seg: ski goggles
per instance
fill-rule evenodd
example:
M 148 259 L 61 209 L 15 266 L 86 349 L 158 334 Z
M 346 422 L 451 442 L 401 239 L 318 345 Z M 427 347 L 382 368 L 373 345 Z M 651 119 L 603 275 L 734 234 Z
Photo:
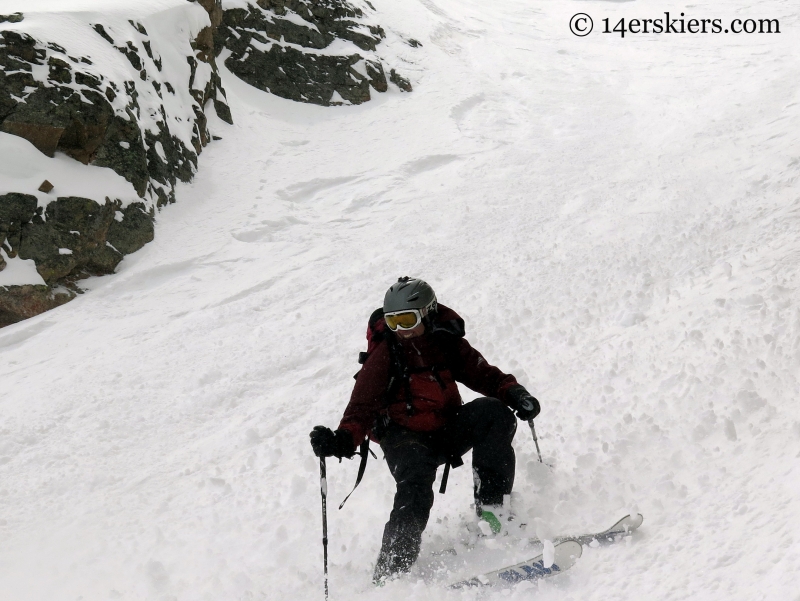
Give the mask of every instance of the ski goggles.
M 384 318 L 387 325 L 392 331 L 401 330 L 409 330 L 418 326 L 422 320 L 422 315 L 419 309 L 412 309 L 384 314 Z

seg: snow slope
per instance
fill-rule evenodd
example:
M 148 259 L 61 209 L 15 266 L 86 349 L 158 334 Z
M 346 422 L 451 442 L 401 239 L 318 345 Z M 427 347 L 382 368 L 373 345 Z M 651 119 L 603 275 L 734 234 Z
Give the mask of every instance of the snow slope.
M 536 586 L 525 582 L 508 591 L 447 592 L 439 585 L 465 575 L 455 561 L 451 574 L 428 575 L 438 565 L 430 553 L 457 542 L 471 513 L 469 467 L 453 470 L 446 496 L 437 496 L 419 566 L 412 576 L 374 591 L 368 581 L 393 492 L 389 471 L 377 460 L 343 511 L 334 509 L 355 478 L 356 462 L 329 463 L 331 598 L 336 599 L 611 599 L 795 600 L 800 559 L 800 430 L 799 199 L 800 71 L 797 11 L 791 1 L 696 3 L 689 10 L 700 18 L 779 17 L 784 34 L 771 36 L 571 36 L 568 17 L 583 10 L 596 18 L 654 18 L 666 8 L 652 1 L 543 3 L 465 0 L 374 1 L 393 53 L 406 62 L 414 93 L 389 92 L 362 106 L 330 109 L 291 103 L 260 93 L 230 75 L 223 79 L 237 124 L 210 123 L 221 138 L 202 154 L 198 178 L 178 190 L 178 203 L 161 212 L 155 240 L 69 305 L 0 331 L 0 599 L 294 599 L 322 599 L 318 472 L 306 435 L 317 422 L 335 427 L 350 391 L 367 318 L 397 275 L 419 275 L 433 284 L 441 300 L 466 317 L 469 339 L 493 363 L 517 375 L 543 402 L 537 428 L 548 468 L 539 465 L 526 429 L 518 429 L 515 507 L 541 537 L 608 526 L 631 509 L 646 515 L 642 531 L 625 545 L 587 550 L 571 573 Z M 472 568 L 526 552 L 501 543 L 493 552 L 479 549 L 466 558 Z M 422 48 L 406 46 L 395 33 L 417 38 Z

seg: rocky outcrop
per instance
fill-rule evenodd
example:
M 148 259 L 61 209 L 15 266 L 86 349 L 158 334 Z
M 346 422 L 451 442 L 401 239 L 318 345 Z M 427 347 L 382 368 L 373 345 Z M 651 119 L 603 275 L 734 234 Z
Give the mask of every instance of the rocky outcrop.
M 16 258 L 21 242 L 23 226 L 32 223 L 35 217 L 41 222 L 41 211 L 38 207 L 37 197 L 31 195 L 13 193 L 0 196 L 0 245 L 10 258 Z
M 16 323 L 57 307 L 73 299 L 77 293 L 70 290 L 62 289 L 54 289 L 48 286 L 40 285 L 26 285 L 9 287 L 0 289 L 0 328 Z
M 187 52 L 191 71 L 187 85 L 194 103 L 189 144 L 172 130 L 186 128 L 177 124 L 183 115 L 168 115 L 164 94 L 175 95 L 175 82 L 161 82 L 162 64 L 143 25 L 131 22 L 129 31 L 110 31 L 106 25 L 94 24 L 94 31 L 127 59 L 138 77 L 115 82 L 94 67 L 91 57 L 73 57 L 65 48 L 53 43 L 45 44 L 24 33 L 0 30 L 0 130 L 25 138 L 49 157 L 60 151 L 83 163 L 110 168 L 130 182 L 143 200 L 152 200 L 157 207 L 174 201 L 174 188 L 178 181 L 190 181 L 197 167 L 197 156 L 209 140 L 205 107 L 210 100 L 221 119 L 231 121 L 213 54 L 213 38 L 210 27 L 188 42 L 197 53 Z M 198 61 L 211 65 L 209 76 L 202 80 L 197 75 Z M 47 67 L 47 79 L 41 80 L 34 78 L 34 68 Z
M 129 65 L 130 78 L 112 78 L 100 68 L 92 57 L 80 55 L 52 42 L 40 41 L 20 30 L 0 30 L 0 130 L 26 139 L 48 157 L 59 151 L 84 164 L 108 167 L 131 183 L 141 202 L 123 202 L 109 197 L 102 203 L 87 198 L 59 197 L 42 207 L 35 196 L 20 193 L 0 194 L 0 237 L 9 258 L 32 259 L 47 286 L 13 286 L 0 288 L 0 322 L 10 323 L 64 303 L 78 290 L 75 282 L 87 276 L 112 273 L 125 254 L 134 252 L 153 239 L 155 210 L 175 200 L 176 183 L 190 181 L 197 169 L 198 155 L 210 140 L 206 112 L 211 106 L 222 120 L 232 121 L 216 66 L 212 25 L 221 21 L 222 11 L 218 0 L 202 0 L 210 24 L 183 42 L 185 81 L 180 81 L 180 72 L 162 73 L 164 66 L 158 44 L 166 41 L 151 38 L 143 23 L 92 24 L 86 35 L 99 37 Z M 0 16 L 1 22 L 21 23 L 24 15 Z M 176 54 L 173 47 L 161 49 Z M 181 42 L 166 40 L 171 46 Z M 173 113 L 168 107 L 181 107 Z
M 359 104 L 370 99 L 370 88 L 383 93 L 389 88 L 382 63 L 373 53 L 385 34 L 381 26 L 365 23 L 362 9 L 345 1 L 297 0 L 258 0 L 257 4 L 250 4 L 247 9 L 237 8 L 225 11 L 216 33 L 217 52 L 225 48 L 231 51 L 224 64 L 230 71 L 254 87 L 291 100 L 322 105 Z M 350 41 L 364 53 L 341 54 L 330 52 L 329 48 L 336 39 Z
M 89 275 L 103 275 L 112 273 L 125 254 L 139 249 L 153 238 L 152 219 L 136 204 L 131 204 L 122 212 L 118 203 L 107 201 L 103 206 L 93 200 L 77 197 L 61 197 L 47 205 L 44 222 L 40 219 L 23 225 L 19 253 L 20 259 L 34 259 L 39 273 L 48 285 L 54 285 Z M 138 217 L 140 228 L 134 225 Z
M 24 14 L 0 15 L 0 24 L 10 24 L 0 32 L 0 131 L 26 139 L 49 158 L 60 152 L 84 164 L 109 168 L 129 182 L 140 201 L 107 197 L 102 201 L 73 196 L 43 197 L 30 194 L 36 190 L 0 191 L 0 243 L 9 259 L 33 260 L 46 286 L 0 286 L 0 327 L 62 304 L 81 291 L 75 283 L 86 276 L 112 273 L 123 257 L 153 240 L 155 215 L 158 208 L 175 201 L 176 184 L 190 181 L 198 168 L 198 156 L 211 139 L 208 127 L 209 110 L 228 124 L 233 122 L 216 61 L 223 51 L 228 70 L 254 87 L 290 100 L 328 106 L 366 102 L 373 91 L 386 92 L 390 82 L 407 92 L 412 85 L 392 69 L 386 69 L 375 51 L 386 33 L 351 0 L 259 0 L 225 9 L 221 0 L 188 0 L 193 6 L 175 3 L 191 22 L 186 40 L 150 34 L 144 23 L 111 18 L 101 23 L 86 23 L 86 34 L 107 45 L 109 56 L 84 56 L 76 49 L 88 47 L 76 41 L 75 50 L 33 37 L 24 31 Z M 54 187 L 45 181 L 38 189 L 45 196 Z M 0 272 L 7 264 L 0 253 Z

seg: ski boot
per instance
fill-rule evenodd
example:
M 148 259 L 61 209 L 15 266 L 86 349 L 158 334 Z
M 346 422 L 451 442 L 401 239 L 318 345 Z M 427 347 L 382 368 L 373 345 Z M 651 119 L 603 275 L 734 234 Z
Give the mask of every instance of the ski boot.
M 484 504 L 476 503 L 476 511 L 479 519 L 478 526 L 483 536 L 507 536 L 513 524 L 515 517 L 511 509 L 511 502 L 510 495 L 504 495 L 503 504 Z

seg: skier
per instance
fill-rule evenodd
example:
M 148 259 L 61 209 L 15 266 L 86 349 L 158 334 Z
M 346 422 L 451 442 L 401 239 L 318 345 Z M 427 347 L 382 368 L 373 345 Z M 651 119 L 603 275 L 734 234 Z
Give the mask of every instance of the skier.
M 383 306 L 372 315 L 368 332 L 371 348 L 356 379 L 355 386 L 337 431 L 317 425 L 310 434 L 311 444 L 317 457 L 351 457 L 367 436 L 379 443 L 396 484 L 395 502 L 384 531 L 373 579 L 378 585 L 397 573 L 407 572 L 419 555 L 421 540 L 435 498 L 432 488 L 439 465 L 462 466 L 461 456 L 472 449 L 475 505 L 478 515 L 497 532 L 504 496 L 511 493 L 515 472 L 515 458 L 512 442 L 517 426 L 512 409 L 520 420 L 531 420 L 540 413 L 539 403 L 514 377 L 489 364 L 464 338 L 464 321 L 452 310 L 438 303 L 433 289 L 421 279 L 402 277 L 386 291 Z M 485 396 L 463 404 L 456 381 Z

